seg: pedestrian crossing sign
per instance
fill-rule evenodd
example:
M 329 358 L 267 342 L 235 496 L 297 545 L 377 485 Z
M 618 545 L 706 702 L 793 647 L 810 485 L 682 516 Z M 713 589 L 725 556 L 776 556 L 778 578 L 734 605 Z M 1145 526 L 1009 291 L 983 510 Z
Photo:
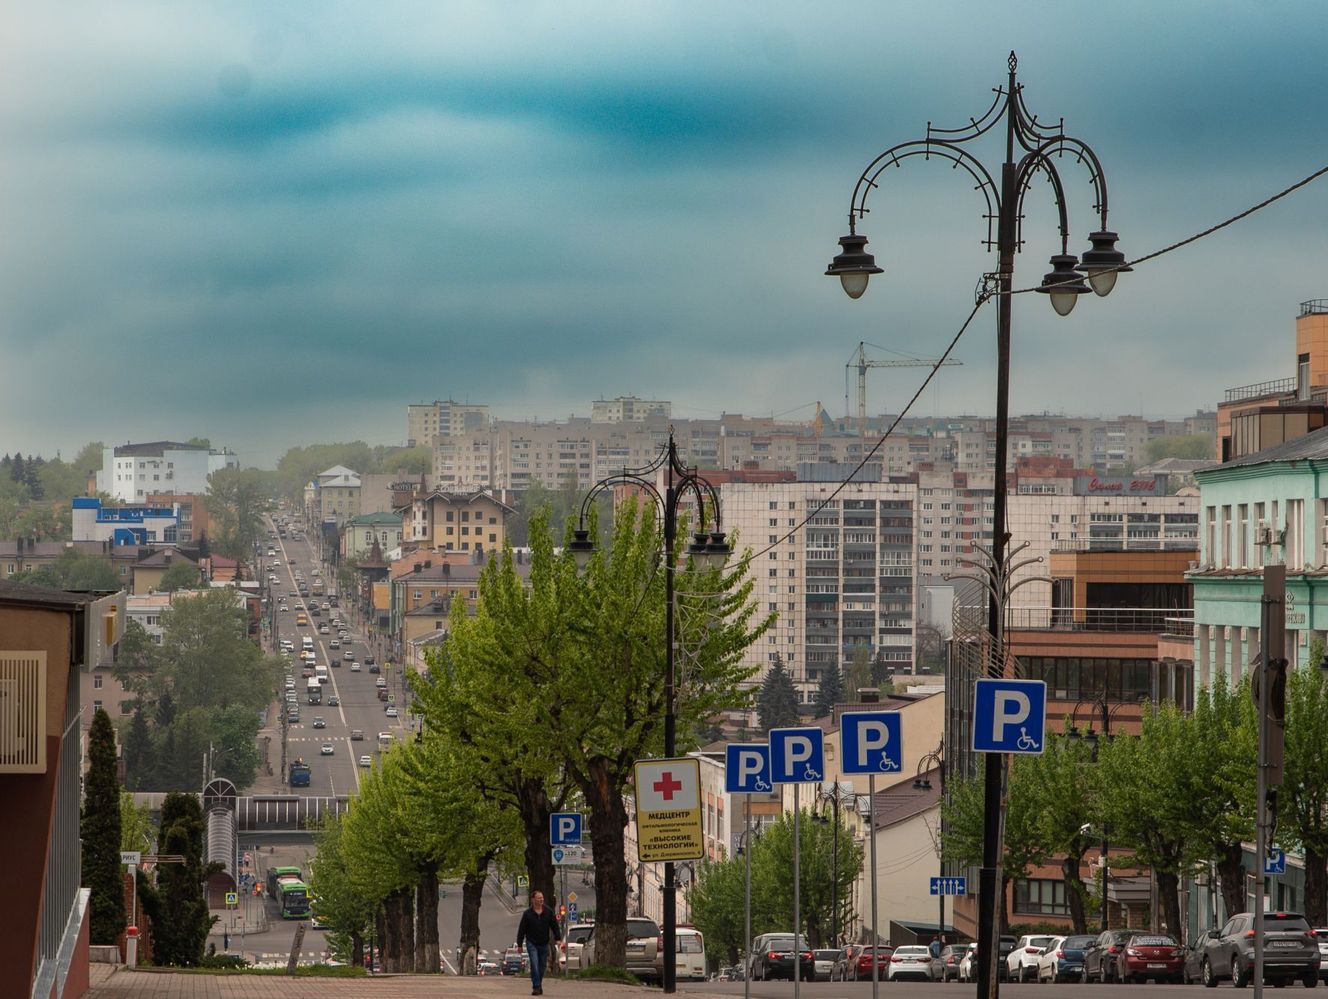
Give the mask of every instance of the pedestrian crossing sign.
M 236 906 L 238 902 L 238 892 L 225 892 L 225 904 L 228 906 Z

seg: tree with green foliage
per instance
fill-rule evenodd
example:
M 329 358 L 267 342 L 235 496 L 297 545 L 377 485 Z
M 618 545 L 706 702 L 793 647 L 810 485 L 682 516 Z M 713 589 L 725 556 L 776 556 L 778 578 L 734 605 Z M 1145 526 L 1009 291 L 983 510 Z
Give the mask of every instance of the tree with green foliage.
M 153 785 L 155 776 L 155 756 L 152 732 L 145 715 L 141 701 L 135 706 L 133 714 L 127 726 L 122 740 L 126 786 L 133 791 L 143 790 Z
M 798 929 L 811 948 L 829 947 L 836 924 L 842 936 L 851 911 L 852 891 L 862 868 L 863 846 L 839 830 L 837 870 L 835 860 L 835 831 L 831 822 L 817 820 L 816 816 L 804 808 L 799 821 L 801 914 L 803 922 Z M 698 868 L 696 881 L 687 893 L 691 918 L 705 937 L 708 953 L 717 960 L 737 961 L 743 944 L 744 924 L 745 857 L 737 856 L 724 861 L 704 863 Z M 792 855 L 794 844 L 792 815 L 786 812 L 752 838 L 752 935 L 786 929 L 793 906 Z M 835 902 L 841 911 L 835 919 Z
M 1153 463 L 1169 457 L 1184 459 L 1206 459 L 1215 460 L 1215 441 L 1213 436 L 1208 434 L 1193 434 L 1165 436 L 1149 441 L 1146 447 L 1148 462 Z
M 455 733 L 460 740 L 502 737 L 520 749 L 526 773 L 544 779 L 560 769 L 574 784 L 590 813 L 590 835 L 596 870 L 597 961 L 621 967 L 626 943 L 626 885 L 621 873 L 627 815 L 624 797 L 634 776 L 634 762 L 662 752 L 665 699 L 664 574 L 657 570 L 662 537 L 653 506 L 641 512 L 630 500 L 618 509 L 609 547 L 598 550 L 582 575 L 567 547 L 557 552 L 544 515 L 532 520 L 529 588 L 522 584 L 510 548 L 485 567 L 475 617 L 454 613 L 446 661 L 456 680 L 450 685 L 471 718 Z M 678 733 L 691 733 L 720 710 L 749 703 L 743 684 L 753 672 L 742 664 L 743 651 L 769 627 L 771 618 L 759 618 L 745 561 L 732 571 L 704 569 L 689 560 L 679 569 L 678 592 L 686 595 L 674 626 L 679 657 L 674 711 Z M 528 845 L 532 837 L 547 855 L 547 831 L 527 827 Z M 679 753 L 694 747 L 679 743 Z
M 1284 780 L 1279 799 L 1282 818 L 1279 827 L 1287 841 L 1300 846 L 1304 853 L 1306 885 L 1305 892 L 1305 914 L 1313 926 L 1322 926 L 1328 919 L 1328 872 L 1324 869 L 1328 858 L 1328 682 L 1320 665 L 1324 657 L 1323 642 L 1317 638 L 1311 645 L 1306 664 L 1288 670 L 1286 693 Z
M 155 845 L 156 831 L 151 814 L 151 809 L 147 804 L 139 805 L 135 803 L 133 793 L 122 789 L 120 796 L 121 836 L 119 849 L 123 851 L 138 851 L 151 853 Z
M 212 551 L 233 559 L 251 558 L 254 546 L 263 533 L 262 517 L 270 498 L 264 490 L 263 479 L 254 469 L 231 468 L 220 469 L 208 475 L 208 490 L 205 502 L 212 527 L 210 542 Z
M 195 707 L 218 709 L 237 704 L 257 712 L 270 703 L 274 692 L 275 666 L 249 638 L 247 612 L 237 600 L 237 591 L 230 587 L 220 587 L 175 600 L 162 615 L 163 638 L 158 649 L 158 684 L 169 688 L 179 709 Z
M 158 657 L 157 646 L 151 635 L 136 619 L 128 618 L 126 622 L 124 631 L 117 645 L 113 672 L 116 679 L 126 690 L 134 693 L 138 702 L 142 702 L 144 696 L 154 683 Z
M 858 645 L 853 647 L 848 664 L 845 668 L 845 685 L 851 700 L 856 701 L 858 690 L 875 686 L 872 679 L 872 653 L 870 647 L 865 645 Z
M 799 716 L 797 691 L 781 657 L 777 655 L 763 680 L 757 700 L 758 719 L 762 732 L 767 733 L 772 729 L 797 725 Z
M 153 942 L 153 960 L 156 965 L 195 966 L 202 960 L 208 934 L 214 920 L 209 913 L 204 891 L 205 879 L 221 868 L 219 864 L 204 865 L 203 858 L 205 828 L 200 804 L 195 794 L 172 792 L 163 800 L 159 835 L 160 853 L 182 856 L 183 863 L 163 863 L 156 868 L 156 884 L 152 884 L 140 873 L 140 896 L 152 922 Z
M 339 959 L 357 967 L 363 965 L 363 950 L 364 942 L 373 926 L 377 899 L 355 888 L 345 852 L 342 847 L 343 816 L 329 814 L 315 831 L 316 853 L 310 865 L 309 886 L 314 901 L 314 912 L 326 929 L 329 948 Z
M 126 925 L 122 871 L 119 861 L 121 842 L 121 790 L 116 774 L 117 753 L 114 728 L 106 712 L 99 708 L 94 714 L 88 737 L 89 770 L 87 774 L 80 834 L 82 843 L 82 885 L 90 889 L 90 939 L 93 944 L 114 944 Z
M 844 700 L 844 693 L 842 673 L 838 667 L 831 665 L 823 669 L 820 675 L 815 702 L 816 716 L 821 717 L 830 715 L 835 705 Z
M 202 576 L 198 566 L 186 560 L 180 560 L 173 563 L 162 575 L 157 587 L 158 592 L 174 592 L 178 590 L 190 590 L 198 588 L 202 583 Z
M 1195 742 L 1193 721 L 1171 702 L 1145 712 L 1138 736 L 1120 735 L 1099 748 L 1100 780 L 1112 791 L 1102 798 L 1102 814 L 1109 825 L 1113 843 L 1130 848 L 1135 863 L 1152 868 L 1156 877 L 1164 924 L 1171 932 L 1180 933 L 1179 881 L 1193 855 L 1196 827 L 1203 824 L 1204 787 L 1210 778 L 1208 760 L 1203 759 Z
M 1083 856 L 1101 840 L 1098 806 L 1101 794 L 1094 750 L 1086 740 L 1055 733 L 1047 735 L 1041 756 L 1019 775 L 1036 782 L 1032 805 L 1032 823 L 1039 848 L 1060 857 L 1073 931 L 1079 934 L 1087 933 L 1086 901 L 1089 894 L 1081 875 Z
M 86 555 L 74 549 L 65 549 L 52 563 L 18 573 L 10 578 L 14 581 L 75 591 L 115 591 L 123 588 L 114 571 L 109 557 L 94 555 Z

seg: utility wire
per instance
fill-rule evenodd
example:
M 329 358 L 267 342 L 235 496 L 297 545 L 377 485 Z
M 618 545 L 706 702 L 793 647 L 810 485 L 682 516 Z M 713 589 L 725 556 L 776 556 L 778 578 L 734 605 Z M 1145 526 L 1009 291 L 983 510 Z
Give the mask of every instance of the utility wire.
M 983 288 L 973 309 L 941 356 L 932 367 L 917 390 L 885 432 L 844 481 L 810 513 L 773 543 L 734 564 L 732 571 L 740 570 L 791 538 L 835 499 L 879 450 L 905 417 L 954 349 L 983 305 L 992 298 L 1002 293 L 997 288 Z M 1324 166 L 1266 199 L 1197 233 L 1130 261 L 1116 270 L 1145 263 L 1204 238 L 1250 216 L 1302 188 L 1328 173 L 1328 166 Z M 1011 291 L 1011 295 L 1037 291 L 1040 286 L 1032 286 Z

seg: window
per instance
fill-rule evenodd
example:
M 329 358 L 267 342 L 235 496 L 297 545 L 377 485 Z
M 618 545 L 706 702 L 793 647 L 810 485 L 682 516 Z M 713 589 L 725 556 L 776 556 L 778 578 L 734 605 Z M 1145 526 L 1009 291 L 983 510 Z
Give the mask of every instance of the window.
M 1013 910 L 1018 913 L 1026 913 L 1056 915 L 1068 915 L 1069 911 L 1066 895 L 1066 887 L 1063 881 L 1047 879 L 1028 879 L 1015 881 Z
M 102 689 L 103 683 L 103 677 L 99 674 L 93 674 L 93 689 Z
M 94 700 L 93 705 L 94 709 L 94 713 L 97 711 L 102 710 L 103 706 L 103 702 L 100 700 Z
M 1285 548 L 1285 557 L 1288 568 L 1299 570 L 1303 569 L 1305 552 L 1304 539 L 1304 500 L 1294 499 L 1286 502 L 1287 530 Z

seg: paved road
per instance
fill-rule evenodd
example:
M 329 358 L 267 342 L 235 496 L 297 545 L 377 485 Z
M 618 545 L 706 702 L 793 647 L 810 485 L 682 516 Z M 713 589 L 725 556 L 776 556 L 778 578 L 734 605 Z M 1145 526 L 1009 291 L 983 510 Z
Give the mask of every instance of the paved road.
M 1001 983 L 1000 990 L 1001 999 L 1056 999 L 1072 990 L 1081 999 L 1162 999 L 1189 996 L 1193 999 L 1214 995 L 1199 985 L 1141 985 L 1111 986 L 1068 984 L 1064 985 Z M 880 995 L 893 999 L 973 999 L 976 986 L 956 983 L 882 982 L 878 986 Z M 871 996 L 872 984 L 868 982 L 802 983 L 800 993 L 812 999 L 865 999 Z M 679 994 L 743 996 L 744 982 L 708 982 L 702 983 L 678 982 Z M 760 999 L 788 999 L 793 996 L 792 984 L 785 982 L 751 982 L 751 995 Z M 1300 985 L 1278 995 L 1293 995 Z M 1230 989 L 1230 983 L 1222 983 L 1223 994 Z M 1247 990 L 1236 995 L 1249 995 Z
M 382 669 L 402 716 L 394 720 L 385 715 L 386 704 L 378 700 L 374 675 L 366 667 L 354 672 L 343 658 L 348 648 L 361 665 L 369 651 L 363 634 L 351 626 L 344 611 L 334 608 L 310 619 L 307 627 L 296 626 L 298 611 L 309 613 L 320 598 L 299 598 L 295 570 L 302 571 L 306 584 L 311 584 L 317 568 L 328 586 L 335 586 L 335 577 L 314 561 L 314 548 L 308 541 L 294 541 L 288 538 L 270 542 L 277 556 L 263 559 L 263 579 L 273 570 L 278 577 L 272 591 L 290 610 L 276 613 L 277 631 L 272 647 L 282 638 L 290 639 L 298 650 L 305 635 L 313 639 L 318 663 L 329 665 L 329 683 L 323 686 L 323 704 L 308 705 L 305 694 L 305 681 L 296 668 L 295 681 L 300 703 L 300 721 L 291 725 L 287 733 L 287 763 L 301 756 L 311 767 L 311 784 L 298 792 L 315 795 L 349 794 L 358 790 L 361 773 L 360 756 L 378 757 L 377 734 L 390 730 L 396 739 L 407 737 L 413 722 L 398 670 Z M 351 633 L 339 649 L 330 649 L 330 642 L 337 637 L 334 628 L 322 635 L 318 628 L 337 614 Z M 257 790 L 278 790 L 280 759 L 279 731 L 274 726 L 271 753 L 274 775 L 268 782 L 274 786 Z M 334 749 L 332 756 L 321 756 L 320 748 L 329 742 Z M 350 739 L 353 729 L 364 733 L 364 741 Z M 327 727 L 314 728 L 314 719 L 321 717 Z M 334 706 L 329 701 L 334 695 L 341 702 Z

